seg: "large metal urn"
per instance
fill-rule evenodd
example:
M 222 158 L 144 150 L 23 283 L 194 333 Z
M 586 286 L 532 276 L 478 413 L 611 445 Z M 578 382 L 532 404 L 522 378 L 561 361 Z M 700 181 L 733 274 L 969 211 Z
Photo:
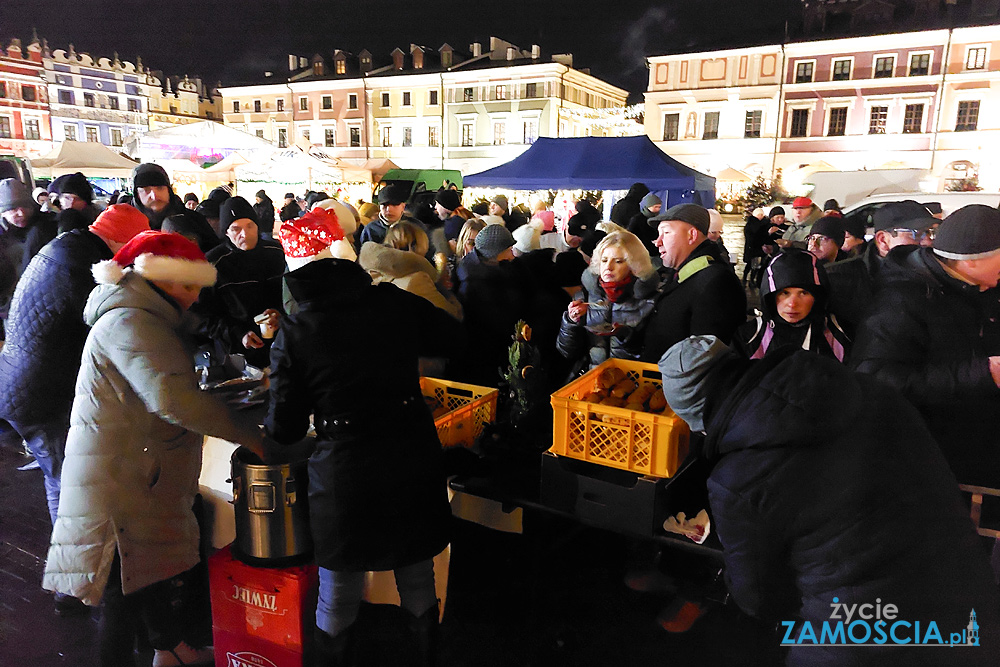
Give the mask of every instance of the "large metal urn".
M 247 564 L 268 567 L 286 567 L 311 560 L 312 554 L 312 542 L 309 529 L 307 493 L 308 489 L 307 463 L 315 441 L 310 439 L 283 451 L 282 460 L 263 463 L 250 451 L 242 447 L 234 451 L 231 460 L 232 481 L 236 534 L 232 547 L 234 556 Z

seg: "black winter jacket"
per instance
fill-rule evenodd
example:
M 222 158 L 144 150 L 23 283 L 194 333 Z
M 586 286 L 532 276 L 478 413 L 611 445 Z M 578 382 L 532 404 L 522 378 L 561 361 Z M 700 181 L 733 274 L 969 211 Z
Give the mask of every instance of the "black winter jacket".
M 420 356 L 442 356 L 461 351 L 464 340 L 459 322 L 424 299 L 386 283 L 372 285 L 366 272 L 354 262 L 324 258 L 287 274 L 288 287 L 302 310 L 286 319 L 273 345 L 270 408 L 264 427 L 279 443 L 293 443 L 304 437 L 313 413 L 318 445 L 309 462 L 309 509 L 317 565 L 333 570 L 360 571 L 393 569 L 433 557 L 447 546 L 450 515 L 440 446 L 433 420 L 420 392 L 417 361 Z M 386 344 L 366 354 L 358 354 L 358 340 L 387 340 Z
M 901 246 L 893 249 L 884 260 L 882 271 L 883 286 L 876 296 L 870 315 L 861 326 L 852 355 L 852 363 L 859 372 L 870 374 L 896 388 L 918 408 L 960 482 L 1000 488 L 1000 392 L 990 374 L 987 357 L 1000 354 L 1000 341 L 985 336 L 991 317 L 995 318 L 995 301 L 974 286 L 949 276 L 935 258 L 932 249 L 915 246 Z
M 626 228 L 636 214 L 640 213 L 641 201 L 645 195 L 649 193 L 649 189 L 644 183 L 634 183 L 630 188 L 624 197 L 613 206 L 609 217 L 610 221 Z
M 229 353 L 242 353 L 250 364 L 263 368 L 269 363 L 269 348 L 274 339 L 264 339 L 265 347 L 258 349 L 243 348 L 242 339 L 248 332 L 261 333 L 253 318 L 269 309 L 283 311 L 282 278 L 285 271 L 285 259 L 280 243 L 261 238 L 253 250 L 244 251 L 237 248 L 227 239 L 207 255 L 208 260 L 214 264 L 219 275 L 214 286 L 204 289 L 192 310 L 208 320 L 208 336 L 222 343 Z
M 74 396 L 74 386 L 89 328 L 84 322 L 83 310 L 89 295 L 96 285 L 90 270 L 94 263 L 112 258 L 113 254 L 105 242 L 87 230 L 75 230 L 61 235 L 41 249 L 28 266 L 19 284 L 11 306 L 6 343 L 0 351 L 0 417 L 24 424 L 50 423 L 54 420 L 68 420 Z
M 829 310 L 835 315 L 849 335 L 854 336 L 870 310 L 878 284 L 878 275 L 883 261 L 879 254 L 875 243 L 871 242 L 859 256 L 825 266 L 831 289 L 829 304 Z
M 275 211 L 273 203 L 271 199 L 265 195 L 260 202 L 253 205 L 260 233 L 265 234 L 268 238 L 272 237 L 275 219 Z
M 728 344 L 739 326 L 746 321 L 746 297 L 742 287 L 731 266 L 719 260 L 717 245 L 706 240 L 694 250 L 677 271 L 662 287 L 653 312 L 646 320 L 640 360 L 655 364 L 670 346 L 692 335 L 715 335 Z
M 755 363 L 707 420 L 708 432 L 703 454 L 714 465 L 707 483 L 714 527 L 724 547 L 726 580 L 734 599 L 745 613 L 778 624 L 780 642 L 788 629 L 784 622 L 809 621 L 818 639 L 824 622 L 836 626 L 834 601 L 850 606 L 876 603 L 897 605 L 899 620 L 920 621 L 922 638 L 933 620 L 945 639 L 966 627 L 974 608 L 978 617 L 982 647 L 972 648 L 880 646 L 791 648 L 786 665 L 933 666 L 994 664 L 1000 634 L 997 591 L 984 552 L 973 529 L 953 475 L 915 410 L 893 389 L 812 353 L 779 353 Z M 896 633 L 902 638 L 915 636 L 913 627 L 901 626 Z M 803 625 L 797 624 L 789 636 L 798 638 Z M 855 628 L 855 636 L 863 637 L 864 628 Z

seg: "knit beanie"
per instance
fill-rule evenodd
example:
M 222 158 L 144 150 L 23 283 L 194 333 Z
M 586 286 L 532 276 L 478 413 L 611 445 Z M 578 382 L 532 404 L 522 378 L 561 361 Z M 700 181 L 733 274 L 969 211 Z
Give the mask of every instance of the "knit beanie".
M 244 219 L 249 219 L 257 223 L 257 218 L 256 213 L 250 204 L 242 197 L 236 196 L 229 198 L 221 205 L 219 215 L 219 229 L 225 231 L 235 220 Z
M 203 215 L 207 219 L 219 219 L 220 215 L 220 205 L 215 199 L 206 199 L 197 206 L 195 210 Z
M 26 208 L 35 209 L 39 206 L 32 198 L 30 191 L 20 180 L 12 178 L 8 178 L 0 181 L 0 213 L 12 210 L 16 208 Z
M 841 219 L 845 232 L 859 239 L 864 239 L 866 232 L 866 223 L 865 216 L 849 216 Z
M 579 251 L 588 257 L 592 257 L 597 246 L 607 233 L 601 230 L 595 230 L 585 235 L 579 246 Z
M 943 221 L 938 228 L 933 243 L 934 253 L 942 258 L 957 260 L 971 260 L 984 258 L 1000 253 L 1000 210 L 981 204 L 971 204 L 956 210 Z
M 340 227 L 345 235 L 352 235 L 356 231 L 358 223 L 353 210 L 346 204 L 334 198 L 327 198 L 316 202 L 312 205 L 311 210 L 315 210 L 319 208 L 331 211 L 334 213 Z
M 710 217 L 707 209 L 695 204 L 685 203 L 676 205 L 657 215 L 652 217 L 648 221 L 649 225 L 655 229 L 661 221 L 672 221 L 674 220 L 684 222 L 694 227 L 703 234 L 707 236 L 710 225 Z
M 344 232 L 338 222 L 338 217 L 335 211 L 317 207 L 297 218 L 283 222 L 278 230 L 278 238 L 284 251 L 289 271 L 293 271 L 313 261 L 326 258 L 335 258 L 355 261 L 357 257 L 352 246 L 346 241 Z
M 460 199 L 458 194 L 455 190 L 444 190 L 438 191 L 435 197 L 435 202 L 439 204 L 448 211 L 453 211 L 460 206 Z
M 41 187 L 35 187 L 32 192 L 32 199 L 37 203 L 39 195 L 44 194 L 48 194 L 46 189 Z
M 542 230 L 542 223 L 530 223 L 519 226 L 511 235 L 515 241 L 514 247 L 520 254 L 525 254 L 540 248 L 540 241 Z
M 768 218 L 772 218 L 778 215 L 786 215 L 785 209 L 780 206 L 774 206 L 768 213 Z
M 72 194 L 89 203 L 93 202 L 93 188 L 84 175 L 80 172 L 68 175 L 60 185 L 60 194 Z
M 648 192 L 640 201 L 640 209 L 643 215 L 648 218 L 654 215 L 650 209 L 653 206 L 657 204 L 662 204 L 661 198 L 652 192 Z
M 148 220 L 144 214 L 134 207 L 124 204 L 114 204 L 106 208 L 89 227 L 90 231 L 102 237 L 118 243 L 127 243 L 135 236 L 150 229 Z
M 133 188 L 165 186 L 170 187 L 169 177 L 162 166 L 152 163 L 144 163 L 135 167 L 132 174 Z
M 836 199 L 829 199 L 824 202 L 823 209 L 824 212 L 829 211 L 834 211 L 841 212 L 841 208 L 839 204 Z
M 662 389 L 670 409 L 687 422 L 692 431 L 705 431 L 705 406 L 711 390 L 711 383 L 706 381 L 711 372 L 724 361 L 737 355 L 714 335 L 690 336 L 671 346 L 660 359 L 658 363 L 662 378 Z
M 501 194 L 502 195 L 497 195 L 490 200 L 493 203 L 497 205 L 506 211 L 509 210 L 509 204 L 508 200 L 506 196 Z
M 515 245 L 515 241 L 512 235 L 504 225 L 488 225 L 478 233 L 475 239 L 475 248 L 482 256 L 488 259 L 494 259 L 507 249 Z
M 810 231 L 810 235 L 819 235 L 826 236 L 832 239 L 838 247 L 842 246 L 844 242 L 845 234 L 842 218 L 835 216 L 825 216 L 818 219 L 812 226 Z
M 130 269 L 150 281 L 162 280 L 207 286 L 214 285 L 216 278 L 216 269 L 207 260 L 197 244 L 178 234 L 166 232 L 147 230 L 136 235 L 117 251 L 113 259 L 97 263 L 92 268 L 93 277 L 99 284 L 118 284 Z
M 184 195 L 183 201 L 185 202 L 192 201 L 197 204 L 199 201 L 198 197 L 194 192 L 190 192 Z

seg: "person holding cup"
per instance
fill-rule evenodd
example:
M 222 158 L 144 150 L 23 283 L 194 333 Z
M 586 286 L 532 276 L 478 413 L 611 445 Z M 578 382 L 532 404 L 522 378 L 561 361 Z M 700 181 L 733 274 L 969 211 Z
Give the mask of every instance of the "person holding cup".
M 263 368 L 269 364 L 269 348 L 283 316 L 281 280 L 285 270 L 284 255 L 279 242 L 260 238 L 253 208 L 243 197 L 231 197 L 220 206 L 220 226 L 226 234 L 222 244 L 208 253 L 207 258 L 216 268 L 219 278 L 215 285 L 204 290 L 192 310 L 206 318 L 206 332 L 227 354 L 242 353 L 251 365 Z

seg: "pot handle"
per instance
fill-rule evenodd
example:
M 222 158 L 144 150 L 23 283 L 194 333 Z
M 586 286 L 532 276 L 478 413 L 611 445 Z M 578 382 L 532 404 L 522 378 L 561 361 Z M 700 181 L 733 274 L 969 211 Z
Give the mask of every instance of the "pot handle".
M 242 480 L 240 476 L 235 475 L 230 479 L 225 481 L 232 483 L 232 499 L 229 503 L 234 504 L 239 500 L 240 495 L 240 491 L 242 484 Z
M 296 481 L 292 476 L 285 479 L 285 505 L 290 506 L 295 505 L 297 498 Z

